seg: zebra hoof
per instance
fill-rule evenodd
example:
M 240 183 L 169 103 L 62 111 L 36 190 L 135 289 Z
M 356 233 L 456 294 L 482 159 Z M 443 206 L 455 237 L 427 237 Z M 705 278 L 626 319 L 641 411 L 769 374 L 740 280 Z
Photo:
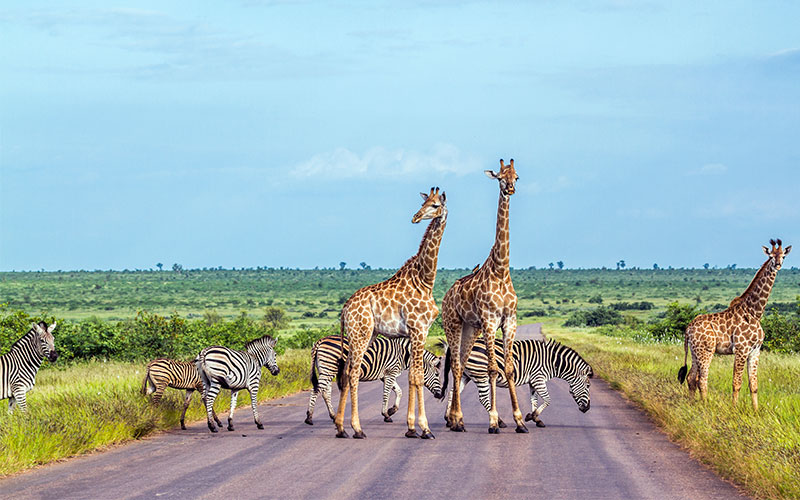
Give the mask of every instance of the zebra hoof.
M 410 438 L 418 438 L 420 437 L 415 430 L 409 430 L 405 433 L 405 437 Z
M 342 430 L 342 431 L 337 432 L 336 437 L 337 438 L 347 438 L 349 437 L 346 431 Z
M 186 430 L 187 429 L 185 425 L 184 421 L 181 421 L 181 428 L 182 430 Z
M 529 431 L 524 425 L 520 424 L 516 427 L 515 431 L 518 433 L 528 433 Z
M 422 435 L 420 437 L 423 439 L 435 439 L 435 436 L 429 431 L 424 431 Z
M 233 431 L 235 430 L 233 425 L 229 424 L 227 427 L 228 432 L 229 431 Z
M 213 425 L 209 425 L 210 432 L 215 433 L 219 432 L 218 431 Z
M 534 413 L 529 413 L 525 415 L 524 421 L 528 422 L 529 421 L 533 421 L 535 420 L 533 414 Z
M 537 420 L 539 421 L 536 421 L 536 426 L 542 428 L 546 427 L 546 426 L 541 420 Z
M 498 427 L 501 428 L 505 428 L 508 426 L 501 420 L 503 419 L 499 419 L 498 422 Z
M 365 439 L 366 437 L 366 435 L 362 432 L 364 431 L 358 431 L 354 433 L 353 438 L 356 439 Z
M 263 430 L 264 428 L 263 424 L 259 422 L 260 423 L 256 423 L 258 429 Z
M 384 416 L 384 422 L 389 422 L 389 423 L 393 422 L 392 418 L 388 416 Z
M 395 405 L 393 406 L 387 410 L 388 415 L 390 416 L 394 414 L 398 411 L 398 407 L 399 406 Z
M 499 428 L 497 427 L 489 427 L 488 432 L 490 434 L 499 434 Z
M 314 425 L 313 422 L 312 418 L 311 416 L 307 416 L 303 423 L 305 423 L 309 425 Z

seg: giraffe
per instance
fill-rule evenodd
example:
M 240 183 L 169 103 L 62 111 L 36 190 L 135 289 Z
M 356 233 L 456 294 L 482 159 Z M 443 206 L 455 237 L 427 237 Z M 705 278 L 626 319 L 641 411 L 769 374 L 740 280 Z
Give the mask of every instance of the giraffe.
M 408 412 L 406 437 L 429 439 L 434 438 L 427 421 L 423 396 L 423 352 L 429 328 L 439 312 L 432 294 L 437 268 L 438 253 L 447 218 L 446 194 L 437 187 L 431 189 L 429 194 L 419 193 L 423 199 L 422 206 L 412 218 L 412 223 L 418 223 L 423 220 L 431 220 L 421 241 L 418 252 L 413 256 L 388 280 L 357 290 L 344 305 L 341 313 L 340 334 L 343 341 L 346 331 L 350 348 L 341 378 L 343 386 L 336 416 L 334 420 L 337 430 L 336 436 L 342 438 L 349 437 L 344 429 L 344 416 L 349 390 L 351 398 L 351 426 L 354 432 L 354 438 L 366 438 L 359 421 L 358 406 L 359 372 L 364 354 L 372 340 L 379 334 L 390 337 L 409 337 L 411 341 L 411 365 L 409 371 Z M 417 406 L 422 436 L 418 435 L 415 428 L 415 400 Z
M 678 379 L 681 384 L 686 379 L 688 350 L 691 346 L 692 363 L 687 382 L 691 396 L 699 386 L 702 399 L 707 397 L 708 374 L 713 354 L 734 355 L 733 381 L 732 385 L 733 405 L 737 403 L 745 365 L 747 363 L 749 384 L 753 409 L 758 410 L 757 389 L 757 371 L 760 349 L 764 339 L 764 333 L 760 322 L 778 271 L 781 267 L 785 256 L 791 251 L 791 245 L 783 248 L 782 240 L 770 240 L 771 248 L 764 246 L 763 249 L 768 258 L 758 271 L 748 287 L 742 295 L 733 299 L 728 308 L 721 312 L 698 315 L 686 328 L 684 341 L 685 361 L 678 374 Z
M 518 179 L 513 158 L 507 166 L 501 158 L 499 172 L 485 170 L 487 177 L 498 180 L 500 191 L 498 206 L 495 242 L 488 257 L 481 267 L 469 275 L 458 279 L 445 295 L 442 305 L 442 320 L 448 342 L 452 353 L 445 362 L 443 393 L 446 388 L 448 372 L 448 362 L 452 364 L 454 385 L 461 380 L 463 368 L 477 338 L 483 333 L 486 342 L 490 381 L 490 422 L 489 433 L 499 433 L 499 422 L 496 404 L 496 382 L 498 371 L 494 348 L 495 333 L 499 326 L 503 332 L 505 374 L 509 381 L 509 388 L 517 433 L 528 433 L 517 399 L 514 380 L 514 364 L 512 360 L 512 349 L 516 328 L 517 298 L 510 275 L 509 262 L 509 198 L 515 191 L 515 184 Z M 455 390 L 447 424 L 452 431 L 464 432 L 460 395 Z

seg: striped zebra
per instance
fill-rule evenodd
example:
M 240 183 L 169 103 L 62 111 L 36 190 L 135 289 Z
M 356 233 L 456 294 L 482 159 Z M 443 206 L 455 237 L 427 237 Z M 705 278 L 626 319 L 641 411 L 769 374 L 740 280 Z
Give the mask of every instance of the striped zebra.
M 228 431 L 234 431 L 233 418 L 236 405 L 238 392 L 243 389 L 247 389 L 250 394 L 254 420 L 259 430 L 263 428 L 257 412 L 257 395 L 260 383 L 261 371 L 262 366 L 266 366 L 275 377 L 279 372 L 274 349 L 277 340 L 268 335 L 249 342 L 245 346 L 245 351 L 239 351 L 220 346 L 213 346 L 203 349 L 199 354 L 196 361 L 196 365 L 205 389 L 205 398 L 208 426 L 211 432 L 218 432 L 212 421 L 213 405 L 220 389 L 231 389 L 231 407 L 228 419 Z
M 384 384 L 382 411 L 385 422 L 392 422 L 391 416 L 397 411 L 403 393 L 396 381 L 401 372 L 409 368 L 410 360 L 410 340 L 406 338 L 386 338 L 381 336 L 375 338 L 368 348 L 363 358 L 360 381 L 382 380 Z M 311 357 L 312 361 L 310 379 L 313 386 L 308 405 L 306 424 L 313 425 L 313 412 L 317 397 L 321 394 L 326 405 L 331 419 L 336 417 L 331 401 L 331 392 L 332 380 L 337 374 L 341 357 L 346 357 L 349 351 L 347 339 L 345 337 L 342 351 L 339 334 L 319 339 L 312 348 Z M 442 389 L 438 372 L 441 362 L 441 358 L 426 350 L 423 353 L 424 384 L 437 398 L 441 398 Z M 396 397 L 393 407 L 389 408 L 389 396 L 393 389 Z
M 142 385 L 141 393 L 145 395 L 153 394 L 151 401 L 153 405 L 158 405 L 167 387 L 186 390 L 183 409 L 180 420 L 181 428 L 185 431 L 185 415 L 195 389 L 203 399 L 205 393 L 203 383 L 198 372 L 195 362 L 187 362 L 163 358 L 159 358 L 148 363 Z M 212 415 L 218 426 L 223 426 L 212 407 Z
M 32 324 L 30 330 L 13 344 L 8 352 L 0 357 L 0 399 L 9 399 L 9 411 L 13 411 L 16 404 L 22 411 L 26 411 L 26 393 L 34 387 L 36 375 L 42 362 L 46 358 L 51 362 L 57 361 L 58 353 L 54 345 L 54 338 L 52 333 L 56 326 L 56 322 L 49 326 L 43 321 Z
M 546 427 L 539 417 L 551 401 L 545 382 L 552 378 L 561 378 L 569 384 L 570 392 L 582 413 L 590 409 L 589 379 L 593 377 L 592 367 L 574 350 L 551 339 L 547 341 L 531 340 L 516 340 L 513 345 L 513 357 L 515 365 L 516 382 L 518 386 L 525 384 L 530 385 L 532 411 L 526 415 L 525 421 L 534 421 L 538 427 Z M 467 361 L 459 387 L 460 393 L 470 380 L 475 380 L 480 401 L 486 409 L 490 410 L 490 392 L 486 345 L 484 339 L 478 339 Z M 495 349 L 499 372 L 497 380 L 497 387 L 508 387 L 508 382 L 504 373 L 504 363 L 502 355 L 502 345 L 495 344 Z M 450 351 L 445 342 L 445 376 L 444 387 L 447 388 L 447 379 Z M 453 391 L 451 390 L 445 420 L 448 414 Z M 541 406 L 537 406 L 537 395 L 542 401 Z M 501 420 L 498 426 L 506 427 Z

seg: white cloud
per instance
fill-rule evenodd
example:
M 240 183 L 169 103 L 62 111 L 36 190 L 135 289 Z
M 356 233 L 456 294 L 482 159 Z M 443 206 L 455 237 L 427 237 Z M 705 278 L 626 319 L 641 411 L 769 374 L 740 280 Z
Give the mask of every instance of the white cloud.
M 415 173 L 430 172 L 461 175 L 471 172 L 480 171 L 482 163 L 479 159 L 465 154 L 452 144 L 441 143 L 436 145 L 429 151 L 422 152 L 402 149 L 388 149 L 380 146 L 371 148 L 361 154 L 341 147 L 334 150 L 314 155 L 309 159 L 290 168 L 292 176 L 297 177 L 349 178 L 362 177 L 366 178 L 387 177 L 400 177 Z

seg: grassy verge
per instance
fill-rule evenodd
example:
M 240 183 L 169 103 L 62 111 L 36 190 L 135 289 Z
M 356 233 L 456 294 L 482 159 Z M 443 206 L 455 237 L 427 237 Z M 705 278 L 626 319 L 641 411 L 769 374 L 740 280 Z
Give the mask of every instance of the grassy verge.
M 596 373 L 645 409 L 672 439 L 689 449 L 693 455 L 716 470 L 719 474 L 744 486 L 754 495 L 766 498 L 800 498 L 800 393 L 797 388 L 800 377 L 800 356 L 762 352 L 759 367 L 759 413 L 753 412 L 746 380 L 736 407 L 731 403 L 732 356 L 715 356 L 709 379 L 709 398 L 706 402 L 690 401 L 686 385 L 679 385 L 675 376 L 684 359 L 683 343 L 648 343 L 629 338 L 602 335 L 585 331 L 572 331 L 550 325 L 547 334 L 573 347 L 591 363 Z
M 106 362 L 94 361 L 72 365 L 64 369 L 49 369 L 40 371 L 35 388 L 28 393 L 28 411 L 25 415 L 18 411 L 8 415 L 4 408 L 0 409 L 0 477 L 41 464 L 145 436 L 155 431 L 177 426 L 182 408 L 183 391 L 167 390 L 160 406 L 154 409 L 140 391 L 146 363 Z M 274 378 L 264 369 L 258 397 L 260 402 L 296 392 L 309 386 L 308 377 L 309 350 L 290 350 L 279 357 L 280 375 Z M 206 419 L 205 412 L 199 397 L 195 395 L 187 412 L 187 421 Z M 217 399 L 215 406 L 219 413 L 228 411 L 230 400 L 229 391 L 223 391 Z M 240 411 L 249 411 L 249 397 L 245 391 L 239 395 L 239 402 L 248 401 Z

